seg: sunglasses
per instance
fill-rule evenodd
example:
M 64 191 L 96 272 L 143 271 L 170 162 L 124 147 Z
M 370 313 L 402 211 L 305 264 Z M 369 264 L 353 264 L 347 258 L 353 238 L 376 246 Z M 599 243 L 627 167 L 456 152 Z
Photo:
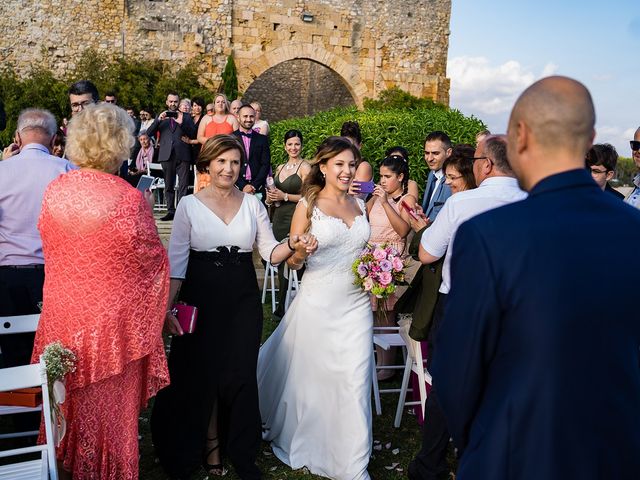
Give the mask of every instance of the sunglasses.
M 640 141 L 630 141 L 630 146 L 632 151 L 635 151 L 640 150 Z

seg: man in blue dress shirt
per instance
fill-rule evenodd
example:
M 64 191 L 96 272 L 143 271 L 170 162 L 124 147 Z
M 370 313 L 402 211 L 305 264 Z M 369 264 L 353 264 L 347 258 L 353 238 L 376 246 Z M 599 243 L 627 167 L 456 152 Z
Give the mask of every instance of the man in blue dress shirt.
M 640 477 L 640 318 L 637 307 L 638 241 L 640 234 L 640 212 L 601 190 L 584 168 L 584 157 L 594 138 L 595 113 L 590 93 L 581 83 L 565 77 L 549 77 L 536 82 L 521 95 L 512 111 L 508 129 L 508 157 L 521 187 L 530 193 L 527 199 L 474 217 L 459 227 L 453 246 L 450 291 L 431 369 L 438 399 L 460 454 L 457 480 L 556 480 L 634 480 Z M 612 268 L 611 248 L 629 260 L 622 268 Z M 601 292 L 615 290 L 615 301 Z
M 44 259 L 41 240 L 37 226 L 44 191 L 50 182 L 60 175 L 76 168 L 66 160 L 49 154 L 58 128 L 55 119 L 49 111 L 34 109 L 29 109 L 22 112 L 18 119 L 16 134 L 18 153 L 0 162 L 0 316 L 22 315 L 39 313 L 38 304 L 42 299 L 42 290 L 44 279 Z M 0 346 L 5 367 L 26 364 L 30 362 L 34 334 L 19 334 L 8 336 L 0 336 Z
M 444 173 L 442 169 L 443 164 L 446 159 L 451 156 L 452 150 L 451 140 L 445 132 L 439 131 L 434 131 L 427 135 L 424 144 L 424 159 L 429 169 L 429 172 L 422 201 L 422 210 L 427 218 L 432 222 L 434 221 L 445 202 L 451 195 L 451 190 L 449 186 L 445 184 Z

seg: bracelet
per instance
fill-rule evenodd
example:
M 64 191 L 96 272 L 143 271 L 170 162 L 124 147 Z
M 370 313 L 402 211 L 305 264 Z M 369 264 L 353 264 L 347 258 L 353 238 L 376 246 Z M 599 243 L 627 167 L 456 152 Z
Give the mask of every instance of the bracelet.
M 290 237 L 287 237 L 287 245 L 289 249 L 293 252 L 295 252 L 295 248 L 292 248 L 290 242 Z
M 288 197 L 288 193 L 285 192 L 284 195 L 284 202 L 288 202 L 289 201 Z

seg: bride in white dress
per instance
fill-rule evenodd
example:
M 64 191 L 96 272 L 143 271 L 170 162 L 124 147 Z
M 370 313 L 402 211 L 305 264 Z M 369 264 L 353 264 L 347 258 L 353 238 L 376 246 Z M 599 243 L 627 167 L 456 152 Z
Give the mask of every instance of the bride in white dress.
M 294 470 L 307 466 L 312 473 L 339 480 L 370 479 L 367 469 L 372 448 L 371 417 L 371 397 L 372 313 L 368 296 L 353 284 L 352 264 L 369 238 L 369 228 L 364 203 L 347 193 L 361 154 L 348 140 L 342 137 L 331 137 L 323 142 L 311 163 L 312 168 L 305 182 L 302 199 L 298 205 L 292 221 L 291 236 L 308 231 L 318 239 L 318 250 L 307 259 L 307 266 L 300 290 L 277 328 L 260 350 L 258 365 L 258 386 L 264 439 L 270 441 L 275 455 Z M 300 268 L 302 262 L 295 254 L 288 262 L 291 268 Z

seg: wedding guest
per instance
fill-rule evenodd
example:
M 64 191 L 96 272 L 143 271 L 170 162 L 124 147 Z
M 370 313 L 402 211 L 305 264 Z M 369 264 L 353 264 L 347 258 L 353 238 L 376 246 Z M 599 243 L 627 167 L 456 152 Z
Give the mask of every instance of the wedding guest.
M 139 115 L 140 121 L 140 133 L 146 132 L 149 127 L 153 124 L 153 114 L 152 110 L 148 108 L 140 109 Z
M 237 117 L 238 113 L 239 110 L 242 105 L 242 101 L 240 99 L 236 99 L 231 102 L 230 107 L 230 113 L 236 117 Z
M 301 157 L 303 137 L 301 132 L 297 130 L 288 130 L 284 136 L 285 150 L 288 156 L 287 162 L 277 167 L 274 179 L 274 188 L 267 191 L 266 203 L 271 206 L 273 213 L 272 221 L 274 236 L 280 242 L 289 235 L 291 222 L 297 203 L 302 197 L 301 192 L 303 182 L 310 170 L 309 164 Z M 279 287 L 279 295 L 278 306 L 273 315 L 281 318 L 284 313 L 284 306 L 288 282 L 284 275 L 285 268 L 282 263 L 278 269 Z M 298 279 L 301 279 L 302 272 L 298 272 Z
M 591 147 L 586 156 L 585 163 L 587 168 L 591 174 L 593 179 L 603 191 L 607 192 L 624 201 L 624 195 L 613 188 L 609 183 L 615 175 L 618 158 L 617 152 L 613 146 L 609 144 L 596 144 Z
M 129 168 L 128 177 L 131 184 L 134 188 L 137 184 L 141 175 L 147 175 L 149 164 L 153 161 L 154 149 L 149 137 L 146 133 L 141 133 L 138 137 L 141 147 L 135 160 Z
M 54 180 L 45 192 L 39 226 L 47 268 L 43 294 L 44 304 L 36 336 L 32 361 L 36 362 L 46 346 L 57 340 L 77 355 L 76 370 L 66 376 L 67 397 L 61 408 L 67 423 L 67 432 L 56 452 L 64 467 L 75 479 L 137 479 L 139 470 L 138 437 L 138 416 L 150 398 L 169 381 L 161 333 L 169 288 L 169 275 L 167 254 L 159 238 L 150 206 L 151 196 L 143 194 L 115 175 L 133 144 L 133 122 L 124 110 L 107 103 L 87 105 L 73 116 L 68 128 L 67 155 L 80 168 Z
M 431 326 L 439 289 L 442 281 L 442 271 L 444 259 L 429 265 L 421 265 L 411 282 L 411 286 L 405 291 L 396 304 L 398 313 L 404 313 L 411 314 L 411 322 L 408 332 L 409 336 L 415 340 L 420 341 L 427 340 Z M 460 144 L 453 147 L 451 156 L 443 162 L 443 168 L 445 183 L 453 193 L 477 188 L 473 172 L 473 158 L 475 150 L 471 145 Z M 410 218 L 411 226 L 415 233 L 408 248 L 408 253 L 418 260 L 418 249 L 422 236 L 430 223 L 423 217 L 421 207 L 416 203 L 415 208 L 418 218 Z M 423 358 L 429 358 L 426 349 L 423 353 Z
M 218 93 L 215 98 L 211 110 L 207 104 L 207 114 L 201 120 L 198 129 L 197 140 L 202 145 L 210 138 L 215 135 L 224 134 L 230 134 L 238 128 L 238 122 L 235 116 L 229 113 L 229 102 L 224 94 Z M 209 184 L 210 180 L 209 174 L 205 172 L 197 172 L 196 176 L 197 178 L 195 192 L 197 192 L 204 188 Z
M 266 210 L 255 196 L 243 193 L 234 186 L 245 158 L 243 144 L 233 136 L 216 135 L 204 144 L 196 166 L 199 171 L 210 173 L 211 184 L 196 194 L 184 198 L 176 211 L 169 247 L 171 267 L 170 303 L 180 300 L 198 308 L 197 324 L 194 333 L 184 333 L 171 311 L 167 313 L 168 330 L 173 334 L 169 364 L 171 385 L 159 393 L 155 402 L 151 422 L 153 441 L 161 463 L 170 475 L 188 477 L 201 463 L 208 474 L 221 475 L 225 473 L 220 452 L 225 451 L 241 479 L 258 479 L 262 477 L 255 462 L 260 444 L 260 421 L 256 375 L 256 364 L 262 332 L 263 313 L 252 255 L 254 242 L 264 260 L 277 264 L 287 259 L 295 251 L 298 257 L 305 258 L 318 245 L 308 236 L 294 236 L 280 245 L 273 236 Z
M 340 135 L 347 138 L 360 152 L 362 145 L 362 136 L 359 123 L 354 121 L 348 121 L 343 123 Z M 370 163 L 360 156 L 357 164 L 354 182 L 369 182 L 373 180 L 373 169 Z M 368 194 L 361 194 L 357 183 L 351 185 L 350 189 L 350 193 L 364 200 L 367 198 Z
M 404 158 L 409 165 L 410 161 L 409 154 L 407 149 L 401 146 L 395 146 L 388 148 L 385 152 L 385 158 L 389 157 L 393 155 L 398 155 Z M 417 182 L 413 180 L 409 179 L 407 189 L 407 193 L 411 194 L 415 198 L 419 198 L 419 191 Z
M 384 158 L 380 166 L 380 184 L 376 185 L 371 198 L 367 203 L 367 207 L 371 229 L 369 243 L 379 246 L 384 244 L 394 247 L 401 255 L 405 250 L 405 240 L 411 230 L 410 223 L 410 214 L 401 207 L 403 201 L 412 208 L 417 198 L 408 193 L 409 167 L 405 158 L 397 155 Z M 374 327 L 390 327 L 396 325 L 394 308 L 397 298 L 394 293 L 386 300 L 384 305 L 379 305 L 375 297 L 371 296 L 373 311 L 384 309 L 385 315 L 379 314 L 375 316 Z M 387 350 L 376 346 L 376 356 L 378 366 L 391 365 L 397 353 L 395 347 Z M 386 380 L 392 378 L 395 372 L 391 369 L 378 370 L 378 380 Z
M 634 163 L 638 172 L 633 179 L 633 189 L 625 199 L 625 202 L 637 208 L 640 208 L 640 126 L 635 130 L 634 139 L 630 141 L 630 146 Z
M 264 190 L 266 179 L 271 171 L 271 157 L 268 137 L 259 134 L 253 129 L 255 122 L 255 111 L 251 105 L 245 104 L 240 109 L 238 114 L 239 120 L 239 125 L 238 130 L 234 131 L 233 135 L 240 139 L 244 147 L 246 158 L 246 162 L 242 165 L 240 174 L 237 184 L 238 188 L 247 193 L 264 196 Z
M 251 106 L 254 108 L 255 114 L 255 123 L 253 129 L 259 133 L 263 135 L 268 136 L 270 132 L 270 128 L 268 122 L 262 118 L 262 105 L 258 102 L 251 102 Z
M 191 106 L 192 108 L 191 100 L 187 98 L 184 98 L 180 100 L 178 110 L 181 112 L 185 114 L 190 114 L 191 112 Z

